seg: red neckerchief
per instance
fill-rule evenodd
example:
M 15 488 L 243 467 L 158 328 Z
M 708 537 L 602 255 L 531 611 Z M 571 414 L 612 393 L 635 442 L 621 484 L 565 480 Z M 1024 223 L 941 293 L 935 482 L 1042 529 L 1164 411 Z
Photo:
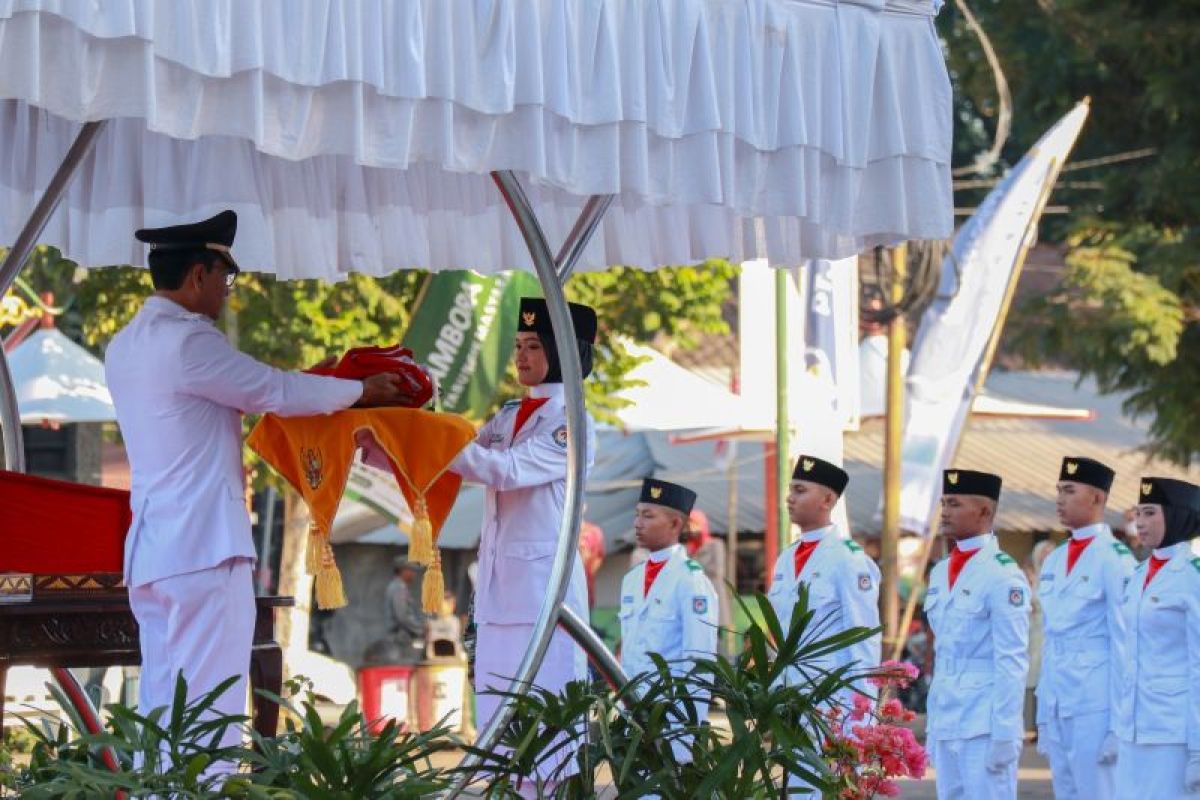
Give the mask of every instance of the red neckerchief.
M 546 403 L 549 398 L 540 398 L 526 397 L 521 400 L 520 406 L 516 416 L 512 435 L 515 437 L 522 427 L 539 407 Z
M 1169 561 L 1169 558 L 1162 558 L 1152 555 L 1149 561 L 1149 565 L 1143 586 L 1143 590 L 1149 584 L 1151 580 L 1160 569 L 1164 565 Z
M 962 569 L 965 565 L 981 548 L 970 550 L 963 550 L 957 547 L 951 552 L 948 575 L 949 581 L 949 587 L 952 589 Z
M 670 558 L 657 561 L 647 560 L 644 581 L 644 596 L 648 595 L 654 581 Z
M 795 576 L 799 577 L 806 562 L 819 544 L 821 540 L 812 541 L 802 541 L 796 549 L 794 555 Z
M 1095 536 L 1079 539 L 1071 538 L 1068 544 L 1067 569 L 1067 574 L 1069 575 L 1078 558 L 1093 540 Z

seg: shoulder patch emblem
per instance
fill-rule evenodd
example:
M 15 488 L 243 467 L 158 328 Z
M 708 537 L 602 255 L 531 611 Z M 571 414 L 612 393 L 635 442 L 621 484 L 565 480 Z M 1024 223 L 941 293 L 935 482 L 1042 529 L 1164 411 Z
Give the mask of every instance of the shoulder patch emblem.
M 564 425 L 557 428 L 552 435 L 553 440 L 561 449 L 567 449 L 568 439 L 567 427 Z
M 705 615 L 708 610 L 708 598 L 704 596 L 694 596 L 693 598 L 692 605 L 693 613 L 697 615 Z
M 1200 571 L 1200 556 L 1192 559 L 1190 562 L 1194 568 L 1198 571 Z
M 519 406 L 521 402 L 519 398 L 517 399 L 512 399 L 505 402 L 502 406 L 502 408 L 507 408 Z
M 995 557 L 998 562 L 1003 565 L 1014 565 L 1015 561 L 1008 554 L 1001 552 L 1002 553 L 997 553 Z
M 858 588 L 862 591 L 869 591 L 872 587 L 872 582 L 871 577 L 868 573 L 864 572 L 858 574 L 857 580 L 858 584 Z
M 1120 555 L 1131 555 L 1131 550 L 1124 544 L 1120 542 L 1113 542 L 1112 546 L 1114 551 Z
M 686 564 L 689 570 L 693 572 L 698 572 L 702 571 L 702 566 L 697 562 L 689 558 L 686 560 Z
M 846 547 L 852 552 L 863 552 L 863 548 L 851 539 L 847 539 L 843 541 Z
M 1015 607 L 1020 607 L 1024 602 L 1024 590 L 1019 587 L 1012 587 L 1009 592 L 1009 604 Z
M 1066 546 L 1069 540 L 1069 538 L 1065 538 L 1061 541 L 1060 541 L 1056 547 L 1056 549 L 1061 548 Z

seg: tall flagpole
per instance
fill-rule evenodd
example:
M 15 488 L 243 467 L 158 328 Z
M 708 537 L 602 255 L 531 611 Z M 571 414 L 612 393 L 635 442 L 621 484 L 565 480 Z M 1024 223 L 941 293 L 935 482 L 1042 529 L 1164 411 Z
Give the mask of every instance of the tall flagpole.
M 883 628 L 883 643 L 885 647 L 897 640 L 899 616 L 898 579 L 898 551 L 900 508 L 901 466 L 904 414 L 904 371 L 902 358 L 906 341 L 905 319 L 900 307 L 904 299 L 907 268 L 907 243 L 900 243 L 892 251 L 891 292 L 891 303 L 895 313 L 889 324 L 888 336 L 887 386 L 883 522 L 880 559 L 881 583 L 880 589 L 881 621 Z

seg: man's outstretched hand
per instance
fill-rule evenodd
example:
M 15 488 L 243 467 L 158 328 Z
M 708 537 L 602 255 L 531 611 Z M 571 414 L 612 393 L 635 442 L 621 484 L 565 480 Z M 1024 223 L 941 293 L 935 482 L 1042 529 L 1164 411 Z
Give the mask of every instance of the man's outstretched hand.
M 364 408 L 390 406 L 396 406 L 415 407 L 415 396 L 398 375 L 390 372 L 384 372 L 370 376 L 362 380 L 363 392 L 355 407 Z

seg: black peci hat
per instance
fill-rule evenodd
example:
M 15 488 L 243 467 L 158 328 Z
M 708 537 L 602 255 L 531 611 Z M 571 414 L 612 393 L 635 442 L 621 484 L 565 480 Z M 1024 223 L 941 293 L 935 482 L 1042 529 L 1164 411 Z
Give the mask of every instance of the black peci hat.
M 969 470 L 952 469 L 943 471 L 943 495 L 970 495 L 987 497 L 995 501 L 999 501 L 1002 484 L 1001 476 L 989 473 Z
M 845 470 L 830 462 L 813 456 L 801 455 L 796 462 L 791 480 L 811 482 L 824 486 L 841 495 L 848 483 L 849 477 Z
M 680 485 L 647 477 L 643 482 L 641 494 L 639 502 L 663 506 L 676 510 L 685 515 L 690 514 L 697 497 L 695 492 Z
M 531 332 L 547 336 L 554 337 L 548 307 L 544 298 L 522 297 L 520 303 L 520 309 L 517 332 Z M 596 312 L 590 306 L 574 303 L 568 303 L 576 339 L 594 344 L 596 337 L 598 325 Z
M 1074 482 L 1088 485 L 1107 493 L 1111 488 L 1115 475 L 1113 470 L 1100 462 L 1089 458 L 1077 457 L 1065 457 L 1060 468 L 1059 481 Z
M 1175 479 L 1158 477 L 1142 477 L 1140 485 L 1138 504 L 1155 504 L 1167 507 L 1176 507 L 1189 508 L 1200 512 L 1200 486 L 1184 481 Z
M 208 219 L 198 222 L 158 228 L 146 228 L 137 230 L 134 235 L 137 240 L 151 245 L 151 253 L 159 251 L 211 250 L 219 253 L 234 271 L 241 271 L 230 251 L 236 235 L 237 225 L 237 214 L 231 210 L 226 210 Z

